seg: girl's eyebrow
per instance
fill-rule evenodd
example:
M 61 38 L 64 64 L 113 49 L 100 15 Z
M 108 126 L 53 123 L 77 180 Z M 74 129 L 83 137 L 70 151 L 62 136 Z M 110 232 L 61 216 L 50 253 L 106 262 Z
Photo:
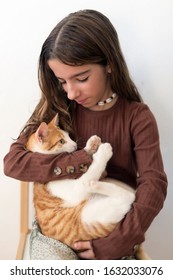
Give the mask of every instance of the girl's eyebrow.
M 90 73 L 90 69 L 83 71 L 75 74 L 69 77 L 69 79 L 72 79 L 77 77 L 88 73 L 89 71 Z M 56 77 L 59 78 L 57 79 L 64 80 L 64 79 L 60 77 Z

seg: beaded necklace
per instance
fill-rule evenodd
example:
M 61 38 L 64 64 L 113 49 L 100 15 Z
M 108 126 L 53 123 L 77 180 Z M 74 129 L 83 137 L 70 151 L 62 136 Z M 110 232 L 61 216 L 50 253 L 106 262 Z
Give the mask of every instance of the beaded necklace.
M 116 93 L 113 93 L 111 97 L 108 98 L 104 101 L 100 101 L 95 105 L 102 106 L 113 101 L 113 100 L 116 96 Z

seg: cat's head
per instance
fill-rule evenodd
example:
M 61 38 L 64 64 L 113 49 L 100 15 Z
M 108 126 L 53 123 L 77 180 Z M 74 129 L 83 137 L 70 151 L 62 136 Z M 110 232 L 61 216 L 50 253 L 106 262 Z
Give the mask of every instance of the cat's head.
M 58 116 L 57 114 L 49 124 L 47 124 L 44 122 L 42 122 L 35 133 L 31 135 L 29 139 L 28 140 L 26 147 L 31 151 L 36 152 L 47 154 L 57 154 L 65 152 L 71 153 L 77 149 L 77 144 L 70 138 L 68 133 L 63 130 L 58 126 L 57 127 L 58 120 Z

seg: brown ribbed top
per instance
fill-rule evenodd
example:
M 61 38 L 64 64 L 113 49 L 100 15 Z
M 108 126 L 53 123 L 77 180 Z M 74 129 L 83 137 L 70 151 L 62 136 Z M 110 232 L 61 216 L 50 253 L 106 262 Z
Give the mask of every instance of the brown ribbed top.
M 162 208 L 166 196 L 167 180 L 164 170 L 159 144 L 159 138 L 157 125 L 154 117 L 147 105 L 135 102 L 130 102 L 119 98 L 113 107 L 105 111 L 92 111 L 78 105 L 73 115 L 73 121 L 76 131 L 79 148 L 83 148 L 86 142 L 91 135 L 97 135 L 101 137 L 102 141 L 111 143 L 113 148 L 113 156 L 109 162 L 107 169 L 109 177 L 116 178 L 125 182 L 137 189 L 136 198 L 132 208 L 120 225 L 108 237 L 95 240 L 92 242 L 97 259 L 118 259 L 124 256 L 133 254 L 133 246 L 144 241 L 144 235 L 154 218 Z M 4 171 L 6 175 L 20 180 L 29 181 L 46 182 L 66 178 L 77 178 L 82 175 L 81 164 L 88 165 L 91 163 L 91 158 L 82 150 L 77 151 L 72 154 L 52 155 L 45 155 L 26 151 L 24 145 L 26 139 L 20 139 L 12 144 L 9 152 L 4 159 Z M 75 168 L 75 173 L 70 175 L 66 172 L 67 165 L 73 165 Z M 62 173 L 59 176 L 55 171 L 58 166 Z

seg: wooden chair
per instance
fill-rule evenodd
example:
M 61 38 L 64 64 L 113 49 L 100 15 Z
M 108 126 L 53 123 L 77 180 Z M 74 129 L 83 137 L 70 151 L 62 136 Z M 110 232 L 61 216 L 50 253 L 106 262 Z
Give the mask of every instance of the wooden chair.
M 30 195 L 29 188 L 29 184 L 30 183 L 21 181 L 20 184 L 20 237 L 17 252 L 16 259 L 18 260 L 25 259 L 29 259 L 29 234 L 30 236 L 29 221 L 30 207 L 32 207 L 28 204 L 30 204 L 29 193 Z

